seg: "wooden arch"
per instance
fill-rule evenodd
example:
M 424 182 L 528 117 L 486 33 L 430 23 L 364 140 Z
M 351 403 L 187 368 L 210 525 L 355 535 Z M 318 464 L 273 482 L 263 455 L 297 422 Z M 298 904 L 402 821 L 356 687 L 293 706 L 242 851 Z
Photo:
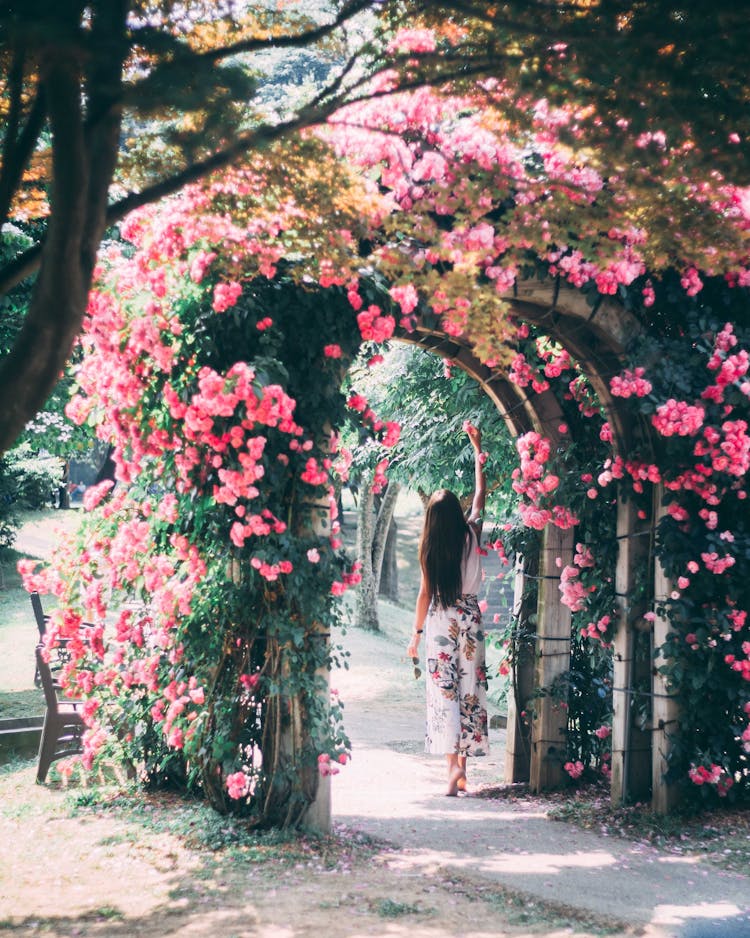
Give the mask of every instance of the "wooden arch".
M 676 709 L 651 661 L 651 650 L 663 643 L 668 623 L 659 619 L 650 624 L 642 617 L 648 606 L 636 603 L 636 567 L 644 560 L 662 511 L 659 492 L 651 518 L 639 519 L 631 501 L 617 500 L 618 557 L 616 571 L 618 614 L 614 644 L 614 663 L 611 794 L 614 803 L 651 798 L 655 810 L 668 810 L 675 804 L 675 790 L 663 781 L 669 745 L 668 727 L 678 718 Z M 553 788 L 563 781 L 560 755 L 566 728 L 565 712 L 544 695 L 537 700 L 531 729 L 520 720 L 516 701 L 530 698 L 535 688 L 547 687 L 569 667 L 570 611 L 560 602 L 558 557 L 566 564 L 573 561 L 575 530 L 545 529 L 538 558 L 526 558 L 516 572 L 514 615 L 522 615 L 525 577 L 538 576 L 537 625 L 534 649 L 521 659 L 515 677 L 518 693 L 510 693 L 505 778 L 509 782 L 528 781 L 533 792 Z M 551 280 L 521 282 L 507 298 L 517 319 L 532 323 L 561 344 L 577 360 L 596 391 L 611 426 L 615 450 L 623 456 L 650 437 L 648 425 L 634 424 L 610 392 L 610 377 L 622 370 L 627 343 L 641 331 L 639 323 L 617 300 L 601 297 L 593 308 L 579 290 Z M 414 333 L 398 332 L 397 339 L 419 346 L 452 361 L 472 376 L 491 398 L 513 436 L 535 429 L 557 444 L 562 413 L 551 392 L 530 396 L 509 381 L 502 369 L 489 369 L 478 360 L 469 341 L 420 326 Z M 651 683 L 652 726 L 640 729 L 632 718 L 635 684 Z M 654 603 L 668 594 L 670 588 L 658 566 L 652 573 Z M 649 653 L 642 654 L 645 640 Z

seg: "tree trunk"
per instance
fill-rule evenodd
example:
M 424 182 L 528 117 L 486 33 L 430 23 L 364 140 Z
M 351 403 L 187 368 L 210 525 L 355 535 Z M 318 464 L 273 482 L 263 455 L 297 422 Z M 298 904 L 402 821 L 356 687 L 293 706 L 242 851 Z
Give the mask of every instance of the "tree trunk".
M 375 530 L 374 507 L 374 495 L 371 488 L 370 480 L 360 489 L 357 507 L 357 534 L 356 545 L 357 559 L 360 564 L 360 573 L 362 578 L 357 588 L 356 599 L 355 624 L 359 627 L 373 631 L 379 631 L 379 624 L 377 606 L 377 589 L 375 583 L 373 564 L 373 545 Z
M 379 587 L 379 595 L 393 602 L 397 602 L 399 597 L 398 569 L 397 560 L 397 549 L 398 527 L 395 517 L 392 517 L 387 534 Z
M 394 512 L 400 488 L 398 483 L 390 482 L 387 487 L 380 502 L 375 527 L 372 552 L 373 556 L 373 573 L 375 580 L 376 592 L 380 593 L 380 587 L 387 546 L 392 526 Z
M 52 182 L 50 194 L 50 218 L 41 252 L 39 271 L 26 317 L 12 349 L 0 365 L 0 453 L 10 448 L 30 417 L 40 409 L 60 376 L 82 326 L 98 246 L 105 228 L 109 187 L 117 161 L 121 120 L 121 109 L 111 105 L 120 94 L 127 9 L 126 0 L 114 0 L 96 7 L 91 17 L 92 49 L 108 50 L 89 62 L 87 73 L 72 48 L 52 47 L 39 63 L 40 87 L 44 94 L 52 137 Z M 59 29 L 70 27 L 66 18 L 69 5 L 60 5 Z M 87 108 L 84 112 L 81 89 L 84 82 L 88 93 Z
M 375 498 L 370 479 L 360 492 L 358 507 L 357 550 L 357 558 L 361 565 L 360 571 L 362 578 L 357 591 L 355 623 L 362 628 L 378 632 L 379 628 L 377 600 L 388 534 L 400 487 L 397 483 L 389 483 L 381 500 L 375 516 Z

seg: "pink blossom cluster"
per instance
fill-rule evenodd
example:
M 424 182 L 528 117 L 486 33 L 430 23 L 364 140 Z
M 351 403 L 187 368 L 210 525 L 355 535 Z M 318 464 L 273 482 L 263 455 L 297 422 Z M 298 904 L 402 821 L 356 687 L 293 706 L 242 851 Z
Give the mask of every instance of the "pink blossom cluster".
M 361 422 L 363 426 L 369 427 L 378 438 L 381 445 L 387 448 L 391 448 L 397 444 L 400 438 L 401 426 L 397 421 L 382 421 L 370 407 L 366 398 L 362 394 L 352 393 L 347 402 L 347 407 L 361 414 Z
M 340 765 L 346 764 L 347 758 L 346 753 L 341 753 L 335 761 L 328 753 L 321 753 L 318 757 L 318 770 L 321 776 L 333 776 L 340 772 Z
M 570 761 L 564 764 L 564 769 L 573 780 L 580 778 L 584 771 L 584 764 L 579 760 L 574 762 Z
M 681 278 L 681 284 L 683 288 L 688 296 L 694 296 L 698 294 L 703 287 L 703 283 L 698 272 L 693 266 L 686 270 Z
M 413 331 L 416 320 L 412 315 L 418 306 L 419 298 L 416 290 L 413 284 L 410 283 L 405 285 L 398 285 L 391 288 L 389 294 L 394 301 L 398 304 L 401 310 L 402 316 L 400 320 L 400 325 L 408 331 Z
M 591 621 L 586 625 L 581 628 L 581 636 L 600 641 L 603 645 L 607 646 L 606 636 L 609 631 L 613 621 L 609 615 L 604 615 L 595 622 Z
M 372 341 L 380 343 L 387 341 L 393 334 L 395 327 L 395 321 L 391 315 L 382 315 L 381 308 L 374 304 L 357 314 L 357 321 L 362 338 L 367 341 Z
M 235 281 L 225 283 L 218 283 L 214 288 L 214 296 L 212 306 L 215 312 L 220 313 L 225 311 L 236 304 L 242 292 L 242 285 Z
M 569 564 L 563 567 L 560 576 L 559 589 L 561 593 L 561 601 L 573 612 L 581 611 L 585 606 L 588 595 L 595 591 L 596 587 L 592 585 L 586 587 L 579 578 L 581 571 L 577 566 Z
M 595 565 L 595 561 L 593 553 L 589 546 L 579 542 L 576 545 L 576 550 L 573 561 L 576 566 L 580 568 L 592 567 Z
M 548 348 L 540 353 L 540 357 L 546 361 L 544 368 L 544 374 L 548 379 L 559 378 L 564 372 L 569 370 L 573 367 L 570 355 L 565 349 L 553 348 Z
M 645 463 L 637 459 L 625 460 L 618 455 L 613 458 L 605 460 L 602 471 L 597 478 L 598 484 L 602 487 L 606 486 L 614 479 L 622 479 L 629 475 L 632 480 L 632 486 L 634 491 L 640 494 L 644 491 L 644 481 L 654 484 L 661 481 L 661 471 L 655 463 Z
M 276 581 L 281 574 L 288 574 L 292 572 L 293 568 L 293 564 L 288 560 L 282 560 L 274 563 L 270 563 L 259 557 L 252 557 L 249 564 L 266 580 L 270 582 Z
M 388 483 L 386 473 L 389 463 L 389 459 L 383 459 L 378 462 L 376 466 L 371 487 L 373 493 L 378 494 L 384 490 Z
M 693 436 L 700 430 L 705 418 L 705 411 L 703 407 L 691 405 L 684 401 L 678 401 L 671 398 L 663 404 L 657 407 L 656 412 L 652 417 L 652 423 L 656 430 L 663 436 L 679 435 L 684 436 Z
M 526 496 L 536 505 L 540 498 L 553 492 L 559 486 L 559 477 L 545 472 L 545 465 L 549 461 L 551 450 L 550 441 L 535 431 L 531 431 L 518 437 L 515 444 L 520 456 L 520 467 L 513 470 L 513 489 L 518 493 Z
M 400 29 L 389 43 L 388 52 L 392 54 L 397 53 L 424 53 L 433 52 L 436 47 L 436 41 L 434 31 L 424 28 L 413 28 L 409 29 Z
M 561 274 L 571 285 L 580 288 L 593 279 L 597 273 L 597 268 L 595 264 L 585 258 L 581 251 L 575 250 L 560 249 L 546 254 L 551 263 L 549 272 L 553 275 Z
M 319 486 L 326 485 L 329 480 L 329 471 L 331 464 L 330 459 L 324 459 L 322 465 L 313 457 L 309 457 L 306 462 L 305 467 L 300 476 L 301 480 L 313 486 Z
M 536 393 L 541 393 L 549 388 L 549 383 L 541 374 L 534 371 L 529 364 L 524 354 L 518 353 L 511 361 L 508 376 L 509 380 L 521 388 L 531 385 Z
M 737 658 L 737 656 L 732 654 L 727 654 L 724 659 L 725 663 L 734 671 L 739 673 L 744 680 L 750 681 L 750 641 L 742 642 L 742 651 L 745 656 L 744 658 Z
M 514 469 L 512 486 L 515 491 L 529 499 L 528 503 L 521 503 L 518 509 L 523 525 L 540 530 L 550 523 L 563 529 L 574 527 L 578 522 L 577 516 L 565 506 L 555 505 L 544 507 L 539 503 L 548 497 L 559 486 L 559 479 L 556 475 L 546 472 L 545 465 L 551 455 L 551 445 L 549 440 L 535 431 L 530 431 L 516 439 L 516 446 L 521 458 L 520 467 Z
M 610 382 L 610 387 L 612 395 L 624 398 L 628 398 L 632 396 L 639 397 L 644 397 L 652 392 L 652 385 L 650 381 L 644 377 L 645 373 L 645 368 L 639 366 L 631 370 L 627 368 L 622 375 L 613 377 Z
M 700 786 L 705 784 L 716 786 L 717 794 L 721 797 L 725 797 L 730 789 L 734 784 L 734 780 L 724 767 L 713 762 L 709 767 L 693 764 L 688 771 L 688 776 L 693 783 Z
M 246 797 L 250 790 L 251 780 L 243 771 L 238 771 L 227 776 L 225 782 L 228 795 L 232 800 L 238 800 Z
M 704 429 L 704 441 L 697 441 L 693 452 L 696 457 L 709 457 L 712 471 L 743 478 L 750 468 L 750 437 L 746 420 L 723 421 L 720 431 L 711 426 Z
M 750 365 L 750 354 L 746 349 L 742 349 L 735 353 L 727 354 L 737 345 L 738 341 L 731 323 L 727 323 L 716 335 L 712 354 L 707 364 L 708 369 L 717 372 L 715 383 L 706 387 L 701 396 L 705 399 L 720 403 L 724 401 L 726 389 L 733 384 L 746 396 L 750 396 L 750 382 L 746 378 Z
M 578 404 L 578 410 L 584 417 L 589 418 L 597 416 L 601 413 L 601 407 L 599 401 L 590 384 L 583 374 L 578 374 L 577 377 L 570 381 L 568 385 L 568 393 L 565 395 L 566 399 L 575 400 Z
M 721 556 L 715 551 L 701 553 L 701 558 L 706 568 L 711 572 L 715 574 L 720 575 L 735 564 L 735 558 L 730 554 Z
M 273 532 L 282 534 L 286 529 L 286 524 L 278 519 L 267 509 L 263 509 L 259 514 L 247 515 L 243 506 L 238 506 L 236 511 L 243 518 L 243 522 L 235 522 L 230 529 L 230 540 L 238 547 L 242 547 L 247 539 L 253 536 L 266 536 Z
M 343 574 L 341 581 L 334 581 L 330 591 L 333 596 L 342 596 L 351 587 L 356 585 L 361 582 L 362 578 L 360 571 L 360 564 L 358 561 L 353 564 L 351 572 Z

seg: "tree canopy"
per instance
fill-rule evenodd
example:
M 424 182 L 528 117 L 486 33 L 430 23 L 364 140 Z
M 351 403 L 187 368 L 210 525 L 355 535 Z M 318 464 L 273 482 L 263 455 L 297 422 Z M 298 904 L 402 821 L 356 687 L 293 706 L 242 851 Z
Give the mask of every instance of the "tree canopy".
M 668 266 L 683 257 L 678 248 L 700 234 L 700 244 L 712 244 L 717 271 L 728 253 L 735 264 L 746 250 L 749 195 L 737 185 L 747 183 L 748 83 L 745 61 L 749 27 L 741 9 L 731 2 L 554 2 L 510 0 L 501 4 L 465 0 L 349 1 L 329 4 L 217 5 L 207 2 L 39 1 L 4 3 L 0 8 L 0 106 L 4 115 L 0 185 L 0 221 L 43 218 L 34 228 L 35 243 L 2 266 L 0 288 L 5 293 L 34 271 L 38 272 L 25 323 L 0 369 L 0 449 L 10 445 L 53 387 L 81 326 L 100 241 L 107 227 L 126 214 L 248 154 L 265 154 L 272 143 L 325 120 L 347 102 L 381 97 L 427 84 L 452 90 L 455 102 L 470 94 L 472 108 L 485 108 L 491 127 L 512 139 L 530 175 L 537 171 L 540 191 L 548 181 L 551 160 L 537 146 L 545 133 L 567 169 L 554 183 L 594 208 L 625 198 L 629 223 L 647 220 L 654 236 L 653 262 Z M 306 84 L 292 68 L 288 80 L 299 93 L 280 95 L 266 58 L 293 52 L 312 78 Z M 597 233 L 610 221 L 607 207 L 599 214 Z M 282 147 L 276 158 L 282 171 L 290 151 Z M 400 131 L 385 121 L 380 128 L 391 135 Z M 585 184 L 596 176 L 596 193 Z M 538 142 L 523 150 L 532 133 Z

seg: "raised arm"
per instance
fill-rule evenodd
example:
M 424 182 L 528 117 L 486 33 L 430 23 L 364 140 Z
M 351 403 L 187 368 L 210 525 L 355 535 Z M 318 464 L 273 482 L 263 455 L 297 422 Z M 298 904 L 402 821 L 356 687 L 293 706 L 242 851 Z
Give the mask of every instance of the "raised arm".
M 481 432 L 478 428 L 467 422 L 465 428 L 474 450 L 475 474 L 475 490 L 471 509 L 468 520 L 474 527 L 479 535 L 482 527 L 486 495 L 486 485 L 484 469 L 485 457 L 481 449 Z

